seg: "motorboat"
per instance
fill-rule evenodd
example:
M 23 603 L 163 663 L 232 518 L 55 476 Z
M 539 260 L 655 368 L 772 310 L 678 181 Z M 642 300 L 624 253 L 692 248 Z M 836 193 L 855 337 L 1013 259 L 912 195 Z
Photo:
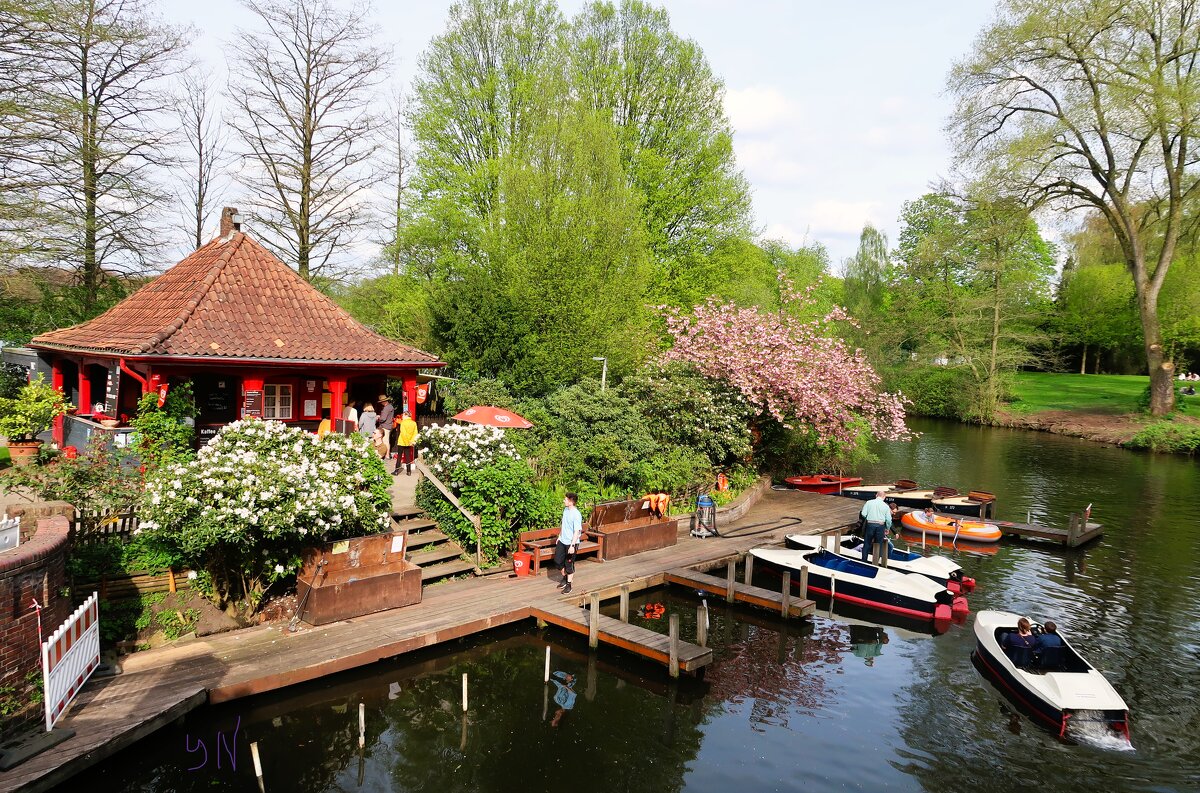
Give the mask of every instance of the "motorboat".
M 1003 533 L 997 525 L 983 521 L 966 519 L 958 517 L 935 514 L 931 517 L 922 511 L 911 511 L 902 515 L 901 524 L 907 531 L 945 538 L 949 537 L 956 541 L 965 541 L 981 543 L 990 543 L 999 541 Z
M 804 475 L 789 477 L 783 480 L 796 489 L 823 494 L 838 494 L 846 487 L 859 485 L 862 481 L 862 477 L 852 477 L 823 474 L 817 475 Z
M 768 569 L 791 572 L 793 588 L 799 586 L 803 569 L 807 571 L 808 592 L 829 596 L 834 600 L 857 604 L 865 607 L 924 620 L 950 620 L 955 614 L 964 615 L 969 611 L 966 598 L 955 594 L 926 577 L 898 572 L 847 558 L 823 548 L 805 549 L 755 548 L 749 552 Z
M 936 497 L 931 501 L 935 512 L 979 518 L 995 517 L 994 513 L 996 500 L 994 494 L 983 491 L 970 491 L 968 495 L 959 494 L 940 498 Z
M 898 489 L 906 489 L 902 486 L 915 489 L 916 483 L 909 480 L 899 480 L 893 483 L 861 485 L 843 487 L 840 495 L 865 501 L 873 499 L 879 492 L 890 493 Z
M 1087 662 L 1061 635 L 1064 644 L 1051 658 L 1050 653 L 1032 657 L 1030 665 L 1018 666 L 1002 648 L 1003 635 L 1017 631 L 1019 615 L 1007 612 L 985 610 L 976 615 L 974 630 L 977 643 L 971 657 L 978 669 L 1014 701 L 1063 738 L 1070 732 L 1086 735 L 1099 728 L 1129 739 L 1128 706 L 1104 676 Z M 1041 624 L 1033 624 L 1034 635 L 1041 635 Z
M 947 498 L 957 495 L 958 491 L 949 487 L 920 488 L 915 481 L 902 479 L 892 483 L 884 484 L 862 485 L 844 488 L 840 494 L 861 500 L 870 500 L 882 491 L 886 502 L 902 508 L 920 509 L 932 505 L 935 498 Z
M 925 556 L 890 546 L 887 569 L 905 573 L 922 575 L 956 594 L 963 594 L 975 590 L 975 579 L 964 575 L 961 567 L 951 559 L 938 555 Z M 786 547 L 796 549 L 811 549 L 823 547 L 843 557 L 861 561 L 863 540 L 853 536 L 842 539 L 838 546 L 836 538 L 828 535 L 789 534 L 785 538 Z

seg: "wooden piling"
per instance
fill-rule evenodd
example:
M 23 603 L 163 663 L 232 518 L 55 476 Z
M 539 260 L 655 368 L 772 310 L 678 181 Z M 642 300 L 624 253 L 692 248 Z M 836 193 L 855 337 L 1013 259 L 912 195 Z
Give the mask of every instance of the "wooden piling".
M 1067 547 L 1072 548 L 1077 547 L 1081 526 L 1080 528 L 1081 519 L 1079 514 L 1071 513 L 1069 517 L 1069 523 L 1067 533 L 1067 539 L 1066 543 Z
M 462 676 L 462 710 L 464 714 L 468 711 L 468 675 L 465 671 Z
M 735 588 L 734 590 L 736 560 L 730 559 L 727 564 L 726 579 L 726 599 L 728 603 L 733 603 L 735 599 Z
M 250 746 L 253 765 L 255 772 L 260 793 L 265 793 L 265 789 L 261 764 L 257 742 L 251 742 Z
M 697 614 L 696 618 L 697 622 L 696 629 L 697 644 L 701 647 L 707 647 L 707 611 L 706 606 L 702 604 L 697 606 Z
M 801 600 L 808 600 L 808 580 L 809 570 L 807 565 L 802 565 L 800 573 L 800 589 L 799 596 Z
M 669 672 L 671 677 L 676 678 L 679 676 L 679 618 L 678 613 L 671 613 L 669 617 L 669 638 L 670 642 L 669 655 Z
M 620 601 L 619 618 L 621 622 L 629 623 L 629 608 L 630 588 L 629 584 L 622 584 L 620 591 Z
M 544 679 L 544 683 L 548 683 L 550 679 L 550 672 L 551 650 L 550 646 L 548 644 L 545 649 Z
M 782 594 L 781 613 L 783 618 L 786 619 L 789 617 L 790 607 L 791 585 L 791 570 L 784 570 L 783 574 L 781 596 Z
M 589 606 L 589 636 L 588 640 L 590 649 L 594 649 L 598 648 L 599 640 L 599 597 L 598 593 L 592 593 L 590 597 Z
M 365 748 L 365 703 L 360 702 L 359 713 L 359 725 L 360 729 L 359 742 L 360 749 Z
M 745 558 L 744 582 L 747 586 L 752 585 L 753 577 L 753 573 L 754 555 L 748 553 Z

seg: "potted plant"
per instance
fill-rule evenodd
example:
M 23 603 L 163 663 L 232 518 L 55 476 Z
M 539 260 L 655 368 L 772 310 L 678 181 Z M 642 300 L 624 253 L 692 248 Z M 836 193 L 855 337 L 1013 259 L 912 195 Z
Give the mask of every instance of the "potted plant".
M 43 375 L 39 374 L 36 379 L 23 386 L 15 397 L 0 399 L 0 435 L 7 437 L 10 457 L 14 465 L 28 464 L 35 458 L 41 443 L 36 436 L 49 428 L 55 419 L 73 408 L 66 400 L 63 393 L 45 382 Z

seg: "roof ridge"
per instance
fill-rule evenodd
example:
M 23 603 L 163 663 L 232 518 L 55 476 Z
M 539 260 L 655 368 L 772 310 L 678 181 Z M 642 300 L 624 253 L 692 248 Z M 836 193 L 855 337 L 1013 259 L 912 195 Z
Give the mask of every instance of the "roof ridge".
M 138 352 L 143 353 L 151 352 L 180 330 L 212 287 L 223 270 L 231 260 L 234 251 L 245 237 L 244 233 L 239 231 L 232 238 L 224 241 L 218 237 L 192 254 L 196 254 L 204 247 L 217 243 L 228 246 L 214 262 L 199 289 L 196 290 L 186 305 L 169 325 L 157 332 L 138 348 Z

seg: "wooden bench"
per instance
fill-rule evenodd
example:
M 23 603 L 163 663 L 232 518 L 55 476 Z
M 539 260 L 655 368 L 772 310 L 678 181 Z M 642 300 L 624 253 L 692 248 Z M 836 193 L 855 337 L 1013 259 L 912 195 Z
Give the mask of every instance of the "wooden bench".
M 590 533 L 603 538 L 602 559 L 611 560 L 646 551 L 672 546 L 677 543 L 676 521 L 668 517 L 656 515 L 647 498 L 633 500 L 599 504 L 594 507 L 589 517 L 587 529 Z
M 532 555 L 532 575 L 538 575 L 542 562 L 553 560 L 560 529 L 556 528 L 520 532 L 518 550 L 528 552 Z M 577 545 L 576 558 L 594 554 L 599 562 L 603 560 L 603 537 L 584 529 L 581 542 Z

